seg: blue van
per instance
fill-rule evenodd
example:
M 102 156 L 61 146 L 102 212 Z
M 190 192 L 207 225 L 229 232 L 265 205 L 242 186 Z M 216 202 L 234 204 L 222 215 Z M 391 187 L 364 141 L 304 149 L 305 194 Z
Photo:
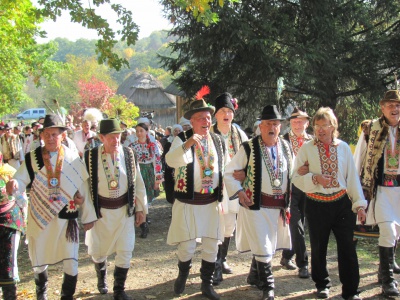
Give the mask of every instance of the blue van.
M 25 111 L 17 115 L 17 119 L 21 120 L 32 119 L 38 119 L 41 117 L 45 117 L 46 113 L 46 109 L 44 108 L 33 108 L 31 109 L 25 110 Z

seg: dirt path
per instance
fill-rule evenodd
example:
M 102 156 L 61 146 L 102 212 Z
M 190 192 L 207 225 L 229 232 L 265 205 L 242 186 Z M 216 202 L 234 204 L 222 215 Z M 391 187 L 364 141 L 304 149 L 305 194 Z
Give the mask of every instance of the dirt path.
M 133 257 L 126 285 L 127 293 L 136 300 L 153 299 L 165 300 L 170 299 L 207 299 L 201 296 L 199 272 L 201 259 L 199 246 L 196 252 L 184 295 L 176 297 L 173 292 L 173 283 L 177 275 L 177 259 L 175 253 L 176 248 L 165 244 L 171 217 L 171 206 L 163 199 L 155 200 L 150 210 L 151 222 L 149 235 L 147 239 L 137 238 Z M 251 260 L 251 254 L 237 254 L 233 238 L 228 256 L 230 264 L 235 272 L 231 275 L 224 275 L 224 280 L 220 286 L 216 287 L 216 291 L 225 299 L 239 300 L 246 299 L 260 299 L 262 293 L 255 288 L 247 285 L 246 280 Z M 314 285 L 312 279 L 301 279 L 297 277 L 297 272 L 282 269 L 279 264 L 281 254 L 279 251 L 273 260 L 273 271 L 275 278 L 275 299 L 316 299 Z M 78 285 L 75 295 L 75 299 L 97 299 L 101 300 L 112 299 L 112 291 L 114 263 L 114 257 L 109 258 L 108 274 L 109 294 L 100 296 L 96 288 L 97 281 L 93 265 L 87 253 L 82 235 L 81 240 Z M 380 294 L 380 288 L 376 281 L 376 273 L 378 262 L 369 263 L 363 259 L 363 251 L 373 251 L 377 257 L 376 241 L 360 240 L 358 245 L 361 279 L 360 289 L 364 292 L 360 295 L 365 299 L 385 299 Z M 36 299 L 33 277 L 27 253 L 27 246 L 20 247 L 19 262 L 21 282 L 18 287 L 19 299 Z M 49 267 L 49 299 L 59 299 L 62 279 L 62 264 Z M 332 299 L 342 299 L 340 295 L 341 289 L 337 268 L 336 249 L 331 249 L 328 258 L 331 277 L 333 281 L 333 286 L 330 293 Z

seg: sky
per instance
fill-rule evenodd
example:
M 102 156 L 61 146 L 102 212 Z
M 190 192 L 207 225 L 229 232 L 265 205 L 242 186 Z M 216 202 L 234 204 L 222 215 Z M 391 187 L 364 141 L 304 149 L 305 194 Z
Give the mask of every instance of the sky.
M 149 35 L 154 31 L 165 29 L 170 29 L 172 26 L 167 19 L 164 18 L 162 14 L 162 5 L 158 3 L 158 0 L 111 0 L 111 3 L 116 3 L 120 4 L 132 12 L 133 21 L 138 25 L 140 30 L 139 35 L 139 39 L 150 36 Z M 58 37 L 66 38 L 72 41 L 75 41 L 80 38 L 89 39 L 97 39 L 98 37 L 95 30 L 90 30 L 83 27 L 79 24 L 70 21 L 70 17 L 68 12 L 64 12 L 55 22 L 51 21 L 47 21 L 40 24 L 42 29 L 47 32 L 47 39 L 37 39 L 38 42 L 47 42 Z M 96 8 L 96 10 L 103 18 L 107 19 L 110 25 L 113 30 L 120 29 L 115 21 L 117 17 L 115 13 L 111 9 L 109 4 Z M 35 4 L 36 1 L 31 1 Z

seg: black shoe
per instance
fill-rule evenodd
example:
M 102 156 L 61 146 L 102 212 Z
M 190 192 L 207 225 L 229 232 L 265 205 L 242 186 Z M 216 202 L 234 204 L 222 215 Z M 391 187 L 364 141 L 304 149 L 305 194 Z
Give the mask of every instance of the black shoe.
M 282 257 L 280 263 L 283 267 L 289 270 L 296 270 L 297 268 L 297 267 L 293 262 L 291 259 L 287 259 Z
M 178 264 L 179 273 L 177 278 L 174 283 L 174 293 L 178 295 L 183 293 L 185 289 L 185 285 L 191 268 L 192 267 L 191 260 L 184 262 L 179 261 Z
M 147 238 L 147 236 L 149 232 L 148 224 L 149 223 L 145 222 L 140 225 L 141 231 L 140 237 L 143 238 Z
M 310 276 L 308 269 L 308 268 L 306 265 L 305 267 L 301 267 L 298 272 L 298 277 L 301 278 L 309 278 Z
M 329 289 L 327 288 L 321 288 L 317 289 L 317 297 L 320 298 L 328 298 L 329 296 Z

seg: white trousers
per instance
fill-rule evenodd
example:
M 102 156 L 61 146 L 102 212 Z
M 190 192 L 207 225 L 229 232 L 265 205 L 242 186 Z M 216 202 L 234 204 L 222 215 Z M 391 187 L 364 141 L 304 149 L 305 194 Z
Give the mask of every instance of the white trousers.
M 63 260 L 63 272 L 71 276 L 76 276 L 78 273 L 78 261 L 77 261 L 73 259 L 69 259 L 67 260 Z M 34 273 L 37 274 L 41 273 L 47 269 L 48 267 L 48 265 L 44 265 L 42 266 L 33 268 Z
M 202 260 L 213 263 L 216 261 L 218 249 L 218 240 L 209 238 L 202 237 Z M 184 262 L 192 259 L 194 255 L 196 247 L 196 238 L 191 240 L 178 243 L 178 250 L 177 254 L 179 261 Z
M 126 269 L 130 267 L 130 261 L 132 257 L 132 252 L 130 251 L 118 251 L 116 252 L 115 261 L 115 266 L 119 267 L 120 268 L 124 268 Z M 92 259 L 94 263 L 100 263 L 104 262 L 107 258 L 109 256 L 103 256 L 95 257 L 97 256 L 92 256 Z
M 378 224 L 379 228 L 379 236 L 378 245 L 384 247 L 394 247 L 395 243 L 398 239 L 400 235 L 400 226 L 395 222 L 382 222 Z

